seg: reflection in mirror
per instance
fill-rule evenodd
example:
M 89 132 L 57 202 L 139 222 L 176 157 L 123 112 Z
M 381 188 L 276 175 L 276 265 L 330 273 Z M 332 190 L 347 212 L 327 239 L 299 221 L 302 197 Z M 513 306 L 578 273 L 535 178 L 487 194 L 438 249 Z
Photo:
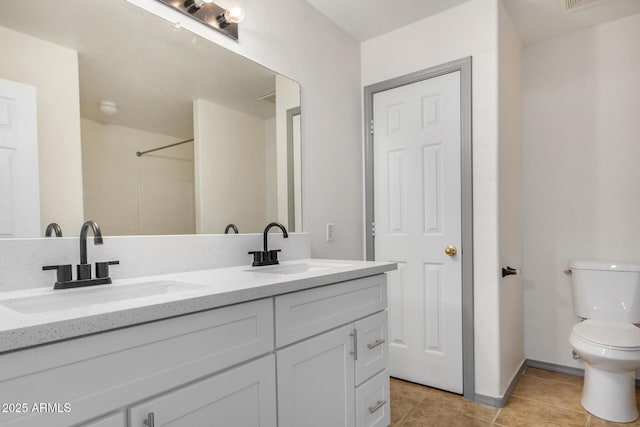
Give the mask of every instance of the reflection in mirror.
M 39 0 L 25 0 L 18 2 L 0 2 L 0 148 L 0 237 L 35 237 L 44 235 L 47 223 L 58 222 L 66 236 L 77 236 L 84 219 L 94 219 L 107 235 L 223 233 L 227 224 L 235 223 L 241 233 L 261 232 L 269 221 L 283 222 L 290 231 L 301 231 L 300 110 L 300 89 L 297 83 L 126 2 L 105 0 L 57 0 L 54 7 L 43 7 Z

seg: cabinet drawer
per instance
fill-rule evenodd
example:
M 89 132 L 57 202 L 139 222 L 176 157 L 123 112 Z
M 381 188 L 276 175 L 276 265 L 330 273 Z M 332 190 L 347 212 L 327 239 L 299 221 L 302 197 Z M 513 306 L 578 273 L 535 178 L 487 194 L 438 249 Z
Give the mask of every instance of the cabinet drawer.
M 125 416 L 123 412 L 119 412 L 114 414 L 113 414 L 99 418 L 100 419 L 81 425 L 84 427 L 126 427 Z
M 389 375 L 388 370 L 384 370 L 358 387 L 356 389 L 356 427 L 387 427 L 390 423 L 390 410 Z
M 180 427 L 207 426 L 232 427 L 276 427 L 276 398 L 275 355 L 269 355 L 257 360 L 152 399 L 129 409 L 129 427 L 146 427 L 145 421 L 152 415 L 155 427 L 167 426 Z
M 173 318 L 10 353 L 0 355 L 0 401 L 37 402 L 69 402 L 72 411 L 64 414 L 47 413 L 31 414 L 22 417 L 0 416 L 0 427 L 5 421 L 15 421 L 16 426 L 46 425 L 50 427 L 66 426 L 92 418 L 97 414 L 113 411 L 133 402 L 145 399 L 151 394 L 167 390 L 269 352 L 273 350 L 273 303 L 270 298 Z
M 387 304 L 386 278 L 384 274 L 362 278 L 275 297 L 276 339 L 276 346 L 280 347 L 350 322 L 385 309 Z
M 356 385 L 360 384 L 375 374 L 388 367 L 388 341 L 387 312 L 383 311 L 355 322 L 355 328 L 357 335 Z

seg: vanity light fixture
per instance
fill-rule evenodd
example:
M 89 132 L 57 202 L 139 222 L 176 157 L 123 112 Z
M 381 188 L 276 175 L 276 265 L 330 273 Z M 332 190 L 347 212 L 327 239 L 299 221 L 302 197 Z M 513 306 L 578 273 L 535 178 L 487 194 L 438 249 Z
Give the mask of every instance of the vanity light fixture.
M 243 10 L 235 0 L 225 2 L 226 9 L 213 2 L 215 0 L 157 0 L 180 12 L 201 22 L 235 40 L 238 40 L 238 24 L 243 20 L 245 15 Z

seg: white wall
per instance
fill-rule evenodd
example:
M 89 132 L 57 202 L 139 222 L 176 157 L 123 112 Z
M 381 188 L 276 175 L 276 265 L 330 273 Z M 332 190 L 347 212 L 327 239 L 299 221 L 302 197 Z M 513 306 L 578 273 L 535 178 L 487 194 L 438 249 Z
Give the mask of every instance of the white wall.
M 243 0 L 242 5 L 246 12 L 246 18 L 240 25 L 238 43 L 167 8 L 154 0 L 128 0 L 149 10 L 155 11 L 173 22 L 180 21 L 184 26 L 225 47 L 301 83 L 302 134 L 303 142 L 303 230 L 311 233 L 311 248 L 314 257 L 362 259 L 363 250 L 362 203 L 362 158 L 360 94 L 360 45 L 307 3 L 299 0 Z M 326 222 L 335 222 L 336 235 L 333 243 L 325 242 L 324 230 Z
M 524 105 L 523 110 L 524 172 L 525 334 L 525 353 L 527 358 L 569 366 L 582 367 L 571 358 L 571 349 L 567 341 L 572 325 L 578 321 L 573 311 L 569 278 L 562 273 L 570 260 L 581 258 L 640 262 L 640 195 L 639 191 L 640 123 L 637 116 L 640 109 L 640 15 L 635 15 L 526 47 L 524 51 Z
M 472 119 L 473 123 L 474 247 L 474 298 L 476 393 L 498 397 L 504 392 L 500 383 L 499 297 L 498 212 L 498 103 L 497 0 L 472 0 L 461 5 L 379 37 L 367 41 L 362 44 L 362 85 L 365 86 L 472 55 L 473 103 Z
M 121 126 L 101 124 L 92 120 L 82 118 L 82 155 L 84 190 L 84 209 L 87 219 L 94 219 L 101 227 L 105 235 L 191 234 L 195 232 L 193 143 L 189 143 L 137 157 L 136 153 L 181 141 L 188 138 L 179 138 Z
M 0 26 L 0 78 L 35 86 L 37 99 L 40 202 L 42 234 L 48 223 L 57 222 L 62 228 L 65 235 L 77 234 L 83 222 L 82 176 L 80 132 L 79 80 L 77 52 Z
M 499 7 L 499 36 L 498 40 L 499 68 L 498 72 L 499 92 L 499 118 L 498 187 L 499 209 L 498 216 L 500 265 L 523 269 L 522 159 L 521 116 L 522 94 L 522 45 L 510 16 L 500 0 Z M 500 327 L 500 386 L 503 391 L 509 386 L 524 360 L 524 322 L 523 275 L 503 277 L 499 283 Z
M 223 233 L 227 224 L 234 223 L 241 233 L 262 231 L 266 224 L 266 198 L 264 181 L 266 176 L 265 147 L 265 120 L 258 117 L 198 98 L 194 103 L 195 171 L 196 213 L 196 229 L 198 233 L 213 234 Z

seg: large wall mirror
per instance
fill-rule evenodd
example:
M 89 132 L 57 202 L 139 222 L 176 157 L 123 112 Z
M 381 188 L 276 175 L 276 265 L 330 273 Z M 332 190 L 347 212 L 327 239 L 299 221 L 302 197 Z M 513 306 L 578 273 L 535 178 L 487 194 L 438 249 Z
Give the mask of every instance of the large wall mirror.
M 262 231 L 269 221 L 280 221 L 291 231 L 301 231 L 300 108 L 300 86 L 295 82 L 124 1 L 102 0 L 0 1 L 0 216 L 0 237 L 40 237 L 49 222 L 60 223 L 65 236 L 77 236 L 84 219 L 97 220 L 105 235 L 223 234 L 226 225 L 233 222 L 241 233 Z

